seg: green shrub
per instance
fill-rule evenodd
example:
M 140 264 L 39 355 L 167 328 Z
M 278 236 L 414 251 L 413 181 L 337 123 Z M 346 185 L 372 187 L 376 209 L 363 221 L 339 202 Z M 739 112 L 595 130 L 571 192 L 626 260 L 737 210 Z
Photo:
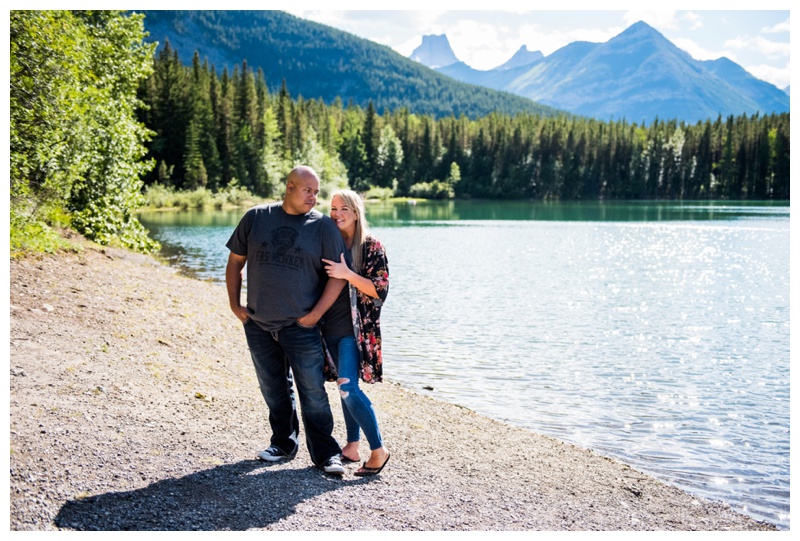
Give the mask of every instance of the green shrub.
M 256 196 L 245 187 L 238 186 L 237 184 L 232 184 L 227 187 L 216 194 L 217 208 L 221 208 L 226 205 L 235 206 L 244 206 L 257 200 Z
M 192 191 L 178 191 L 171 187 L 156 183 L 146 188 L 144 194 L 145 208 L 156 209 L 181 209 L 185 210 L 192 209 L 214 208 L 221 209 L 228 206 L 240 207 L 254 204 L 258 199 L 248 188 L 240 186 L 235 183 L 215 193 L 204 187 L 198 188 Z
M 63 237 L 60 233 L 41 221 L 33 221 L 16 228 L 12 228 L 10 232 L 10 257 L 15 258 L 27 253 L 53 253 L 64 250 L 78 251 L 78 247 Z
M 57 203 L 45 203 L 34 209 L 31 203 L 25 204 L 18 200 L 17 205 L 12 206 L 10 214 L 10 256 L 14 258 L 26 253 L 53 253 L 63 250 L 77 251 L 81 248 L 77 245 L 72 243 L 58 231 L 69 228 L 72 217 Z
M 178 194 L 179 207 L 183 209 L 198 209 L 209 208 L 214 205 L 214 196 L 211 191 L 203 187 L 202 187 L 190 192 L 182 192 Z
M 364 195 L 364 199 L 369 199 L 388 200 L 394 196 L 394 190 L 390 188 L 386 187 L 371 187 Z
M 454 190 L 448 183 L 437 180 L 434 180 L 429 183 L 425 182 L 412 185 L 409 190 L 410 196 L 431 199 L 450 199 L 454 197 Z
M 102 244 L 117 240 L 128 246 L 147 249 L 152 244 L 132 214 L 142 203 L 140 178 L 152 168 L 152 163 L 144 158 L 148 150 L 144 145 L 154 134 L 136 119 L 138 85 L 153 72 L 152 59 L 157 44 L 144 44 L 143 15 L 116 11 L 52 11 L 18 10 L 11 12 L 10 145 L 10 170 L 11 236 L 15 250 L 26 246 L 34 250 L 51 251 L 61 244 L 53 228 L 63 220 L 44 214 L 58 207 L 70 211 L 70 227 L 90 239 Z
M 156 183 L 145 188 L 144 194 L 145 206 L 156 209 L 165 208 L 172 208 L 178 206 L 178 197 L 175 188 Z

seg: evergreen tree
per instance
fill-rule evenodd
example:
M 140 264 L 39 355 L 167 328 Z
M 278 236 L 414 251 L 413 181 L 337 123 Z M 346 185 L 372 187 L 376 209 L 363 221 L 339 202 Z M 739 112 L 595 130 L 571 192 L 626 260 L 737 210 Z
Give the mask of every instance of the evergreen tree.
M 233 111 L 234 97 L 234 90 L 233 83 L 228 74 L 227 68 L 224 68 L 219 87 L 219 93 L 213 93 L 212 104 L 217 146 L 220 158 L 221 176 L 221 186 L 227 186 L 236 178 L 234 134 L 234 115 Z
M 380 133 L 378 125 L 378 116 L 372 101 L 370 99 L 361 131 L 362 143 L 366 158 L 365 165 L 365 169 L 368 173 L 371 184 L 378 184 L 373 177 L 379 170 L 379 157 L 378 155 L 380 143 Z
M 252 189 L 259 181 L 259 176 L 263 170 L 260 163 L 261 150 L 258 146 L 258 131 L 257 122 L 258 114 L 254 74 L 248 67 L 247 62 L 243 61 L 241 71 L 235 81 L 236 92 L 234 122 L 235 137 L 234 142 L 234 160 L 236 176 L 241 184 Z
M 149 146 L 150 154 L 154 159 L 166 161 L 167 165 L 173 168 L 174 178 L 178 179 L 178 187 L 182 187 L 182 180 L 185 175 L 183 160 L 185 146 L 186 128 L 187 80 L 186 72 L 180 61 L 177 53 L 166 39 L 164 47 L 159 54 L 154 66 L 154 75 L 157 91 L 156 100 L 151 105 L 157 135 Z
M 277 119 L 279 128 L 285 147 L 284 151 L 288 158 L 291 154 L 291 148 L 290 143 L 292 140 L 292 110 L 293 104 L 287 88 L 285 79 L 283 79 L 279 93 L 278 98 Z
M 370 188 L 367 166 L 367 157 L 361 132 L 362 128 L 357 108 L 348 108 L 345 112 L 345 117 L 339 152 L 342 161 L 346 168 L 350 186 L 354 191 L 365 192 Z
M 790 146 L 788 116 L 774 128 L 774 134 L 772 146 L 774 149 L 771 154 L 772 165 L 771 169 L 773 173 L 772 182 L 772 197 L 776 199 L 788 200 L 790 197 Z
M 188 102 L 188 124 L 184 154 L 185 186 L 190 189 L 210 184 L 210 188 L 215 189 L 219 187 L 221 176 L 221 167 L 214 129 L 215 125 L 210 93 L 210 86 L 207 69 L 201 67 L 199 54 L 195 51 L 193 59 L 191 83 Z

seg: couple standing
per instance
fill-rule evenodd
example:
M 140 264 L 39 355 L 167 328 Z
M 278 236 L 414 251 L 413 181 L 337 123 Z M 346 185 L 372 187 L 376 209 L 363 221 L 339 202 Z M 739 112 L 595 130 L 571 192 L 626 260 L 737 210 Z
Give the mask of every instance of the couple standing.
M 358 194 L 345 189 L 332 196 L 330 218 L 315 210 L 320 180 L 312 168 L 298 165 L 288 174 L 283 202 L 254 206 L 244 215 L 227 244 L 230 251 L 226 272 L 226 284 L 231 309 L 242 322 L 261 391 L 268 408 L 272 435 L 269 447 L 257 455 L 261 460 L 274 461 L 293 458 L 298 450 L 299 425 L 292 386 L 296 383 L 308 450 L 314 464 L 328 473 L 340 475 L 345 471 L 341 461 L 359 462 L 360 429 L 364 431 L 372 452 L 355 476 L 375 475 L 383 469 L 390 456 L 382 441 L 372 403 L 358 386 L 359 377 L 370 384 L 382 380 L 382 363 L 379 321 L 381 306 L 388 293 L 388 265 L 382 243 L 368 234 L 363 202 Z M 332 435 L 333 419 L 324 384 L 326 379 L 337 380 L 347 432 L 347 444 L 342 449 Z M 247 264 L 247 306 L 240 305 L 244 266 Z M 334 373 L 324 373 L 326 351 L 332 356 Z

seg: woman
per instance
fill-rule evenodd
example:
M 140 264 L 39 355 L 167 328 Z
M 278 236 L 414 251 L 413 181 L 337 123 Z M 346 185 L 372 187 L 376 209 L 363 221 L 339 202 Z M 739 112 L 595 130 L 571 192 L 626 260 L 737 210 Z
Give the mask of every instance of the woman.
M 378 239 L 368 234 L 363 201 L 358 194 L 350 190 L 342 190 L 332 194 L 330 216 L 337 225 L 352 258 L 352 271 L 343 253 L 339 262 L 323 259 L 329 277 L 347 280 L 349 284 L 326 314 L 322 329 L 325 341 L 338 371 L 337 383 L 340 391 L 347 434 L 347 443 L 342 449 L 342 459 L 346 462 L 360 461 L 359 451 L 360 429 L 364 431 L 371 450 L 370 458 L 353 475 L 366 476 L 379 474 L 391 456 L 383 443 L 373 406 L 359 385 L 359 378 L 368 383 L 380 382 L 382 378 L 382 359 L 379 321 L 381 308 L 388 293 L 388 264 L 384 248 Z

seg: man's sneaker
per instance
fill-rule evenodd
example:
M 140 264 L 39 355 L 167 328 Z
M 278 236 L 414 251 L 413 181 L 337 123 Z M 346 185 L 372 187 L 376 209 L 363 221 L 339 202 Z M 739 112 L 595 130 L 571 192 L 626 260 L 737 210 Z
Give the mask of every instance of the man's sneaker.
M 322 468 L 326 473 L 337 475 L 342 475 L 346 472 L 338 455 L 334 455 L 325 461 Z
M 261 460 L 267 461 L 274 462 L 286 459 L 290 459 L 294 458 L 296 453 L 289 454 L 278 448 L 274 446 L 271 446 L 258 454 L 257 457 Z

